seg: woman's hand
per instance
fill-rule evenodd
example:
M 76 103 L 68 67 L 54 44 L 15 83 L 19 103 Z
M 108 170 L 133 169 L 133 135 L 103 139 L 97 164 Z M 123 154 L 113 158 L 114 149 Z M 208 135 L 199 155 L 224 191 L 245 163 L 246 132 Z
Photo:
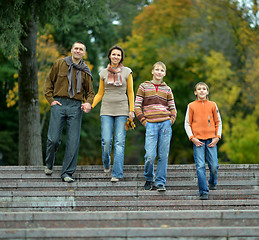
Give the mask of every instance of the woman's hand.
M 129 118 L 133 120 L 135 117 L 135 113 L 132 111 L 130 111 L 129 114 Z

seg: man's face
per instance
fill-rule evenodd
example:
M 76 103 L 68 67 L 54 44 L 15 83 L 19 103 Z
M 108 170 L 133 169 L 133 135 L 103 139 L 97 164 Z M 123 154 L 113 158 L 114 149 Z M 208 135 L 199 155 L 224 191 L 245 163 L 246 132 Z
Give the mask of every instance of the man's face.
M 79 43 L 75 43 L 73 46 L 72 50 L 71 48 L 72 58 L 75 60 L 81 60 L 84 56 L 86 52 L 85 47 L 83 44 Z

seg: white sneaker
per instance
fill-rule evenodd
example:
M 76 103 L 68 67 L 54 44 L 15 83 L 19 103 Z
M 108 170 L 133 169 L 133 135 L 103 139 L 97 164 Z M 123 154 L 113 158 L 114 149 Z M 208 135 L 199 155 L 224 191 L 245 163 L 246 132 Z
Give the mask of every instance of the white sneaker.
M 119 178 L 112 177 L 111 180 L 111 182 L 118 182 L 119 180 Z
M 66 176 L 68 177 L 62 178 L 63 183 L 64 182 L 71 183 L 75 181 L 73 178 Z
M 109 165 L 109 168 L 104 168 L 104 173 L 109 173 L 111 171 L 111 167 Z
M 53 172 L 53 170 L 48 168 L 46 165 L 44 171 L 46 175 L 51 175 Z

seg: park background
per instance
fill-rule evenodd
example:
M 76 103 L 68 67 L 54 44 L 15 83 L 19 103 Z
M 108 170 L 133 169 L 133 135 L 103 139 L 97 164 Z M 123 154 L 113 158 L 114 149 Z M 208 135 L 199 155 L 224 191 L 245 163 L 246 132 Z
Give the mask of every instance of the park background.
M 194 100 L 193 88 L 196 82 L 205 81 L 210 87 L 209 99 L 217 103 L 223 122 L 223 136 L 218 145 L 219 163 L 259 163 L 258 151 L 259 143 L 259 105 L 258 96 L 259 58 L 258 0 L 112 0 L 80 0 L 41 0 L 14 0 L 0 2 L 0 153 L 1 165 L 44 165 L 47 132 L 50 113 L 50 107 L 44 97 L 43 90 L 44 81 L 54 61 L 70 53 L 72 43 L 78 40 L 83 41 L 87 47 L 86 60 L 94 76 L 94 89 L 97 94 L 99 81 L 98 72 L 107 65 L 107 52 L 112 45 L 118 44 L 124 48 L 126 56 L 123 64 L 133 70 L 134 88 L 135 94 L 140 83 L 152 79 L 151 70 L 154 62 L 163 61 L 167 67 L 167 74 L 164 80 L 171 87 L 174 94 L 178 115 L 174 125 L 169 160 L 169 164 L 182 164 L 193 163 L 192 146 L 187 137 L 183 127 L 185 114 L 188 103 Z M 99 103 L 91 112 L 83 116 L 78 164 L 83 165 L 102 164 L 101 156 Z M 127 132 L 125 155 L 125 164 L 144 164 L 144 137 L 145 129 L 135 117 L 136 129 Z M 62 135 L 62 143 L 56 155 L 56 165 L 62 163 L 65 147 L 65 134 Z

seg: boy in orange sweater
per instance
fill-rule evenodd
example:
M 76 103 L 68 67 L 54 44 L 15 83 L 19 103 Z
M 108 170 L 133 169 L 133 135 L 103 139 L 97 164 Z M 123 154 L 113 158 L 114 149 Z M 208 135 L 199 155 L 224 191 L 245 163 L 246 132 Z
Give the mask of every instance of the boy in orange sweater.
M 222 123 L 219 111 L 215 102 L 209 101 L 207 97 L 209 93 L 209 88 L 204 82 L 200 82 L 196 84 L 194 92 L 197 98 L 195 101 L 190 103 L 187 108 L 185 119 L 185 130 L 188 136 L 189 140 L 193 142 L 194 159 L 195 161 L 198 181 L 199 193 L 201 200 L 208 200 L 208 195 L 209 190 L 217 190 L 216 189 L 218 170 L 217 145 L 216 145 L 221 137 L 222 129 Z M 206 178 L 206 171 L 205 160 L 207 161 L 209 168 L 210 172 L 209 185 L 209 189 L 208 188 Z

